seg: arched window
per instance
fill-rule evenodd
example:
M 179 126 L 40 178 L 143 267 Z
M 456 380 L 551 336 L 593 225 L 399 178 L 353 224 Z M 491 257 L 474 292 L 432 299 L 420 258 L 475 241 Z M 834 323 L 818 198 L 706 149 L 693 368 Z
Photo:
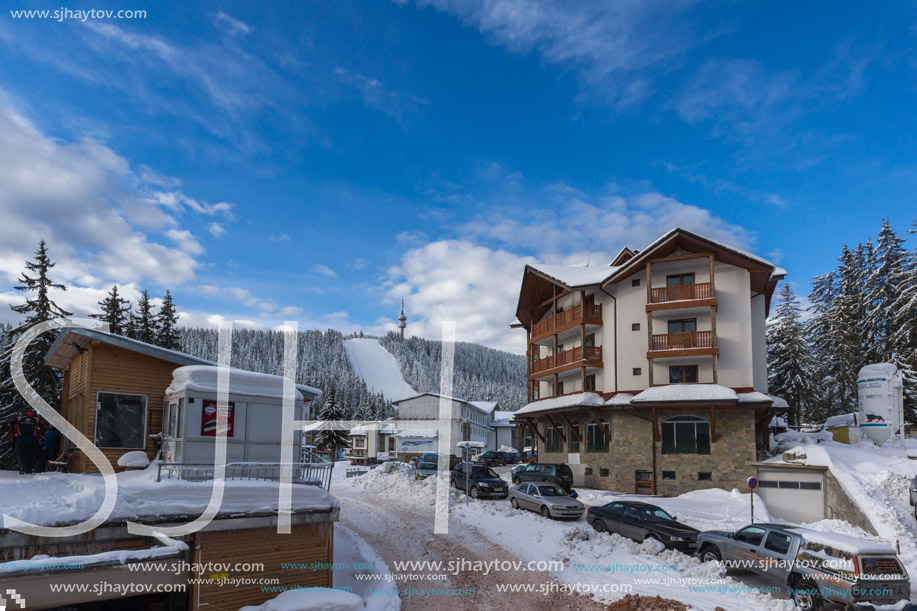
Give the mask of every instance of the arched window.
M 670 418 L 664 421 L 661 426 L 662 430 L 662 454 L 710 454 L 710 427 L 709 422 L 699 417 L 683 415 Z

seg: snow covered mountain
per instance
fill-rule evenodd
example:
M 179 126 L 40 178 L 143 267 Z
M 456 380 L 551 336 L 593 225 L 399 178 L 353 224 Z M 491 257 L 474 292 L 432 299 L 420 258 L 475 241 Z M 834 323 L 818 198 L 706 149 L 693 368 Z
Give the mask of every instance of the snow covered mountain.
M 333 389 L 338 403 L 348 419 L 382 419 L 394 414 L 390 402 L 420 392 L 439 392 L 441 342 L 416 338 L 401 339 L 393 332 L 381 338 L 354 336 L 346 337 L 336 330 L 321 331 L 300 331 L 297 382 L 317 387 L 326 392 Z M 475 344 L 459 343 L 455 345 L 455 363 L 453 394 L 466 400 L 499 402 L 503 411 L 514 411 L 525 403 L 525 360 L 523 356 L 503 352 Z M 278 375 L 282 373 L 283 334 L 276 331 L 241 329 L 234 332 L 232 365 L 243 369 Z M 215 329 L 180 328 L 181 351 L 213 361 L 217 360 L 218 333 Z
M 388 399 L 394 401 L 412 396 L 418 393 L 402 378 L 399 364 L 396 360 L 376 339 L 368 338 L 354 338 L 344 341 L 344 347 L 350 363 L 355 371 L 361 378 L 371 392 L 380 393 Z

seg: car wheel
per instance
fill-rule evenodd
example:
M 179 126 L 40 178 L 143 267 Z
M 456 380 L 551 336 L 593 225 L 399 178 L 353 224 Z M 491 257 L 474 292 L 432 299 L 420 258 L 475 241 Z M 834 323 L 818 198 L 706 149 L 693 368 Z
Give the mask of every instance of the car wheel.
M 516 498 L 514 496 L 511 500 L 511 505 L 513 508 L 514 509 L 518 510 L 519 508 L 519 504 Z
M 515 485 L 519 485 L 521 482 L 521 481 L 518 477 L 514 477 L 511 482 Z
M 701 561 L 706 562 L 721 561 L 722 557 L 720 551 L 714 546 L 708 546 L 703 549 L 701 553 Z
M 470 493 L 471 497 L 476 499 L 479 498 L 479 490 L 477 486 L 472 486 L 470 490 Z
M 602 533 L 607 532 L 607 527 L 601 519 L 598 519 L 593 522 L 592 526 L 597 532 Z
M 800 582 L 793 587 L 793 600 L 796 607 L 802 611 L 820 611 L 823 607 L 823 601 L 816 586 L 810 582 Z
M 459 489 L 459 485 L 457 480 L 453 478 L 452 483 L 452 487 L 456 489 L 457 490 Z
M 549 510 L 547 506 L 542 506 L 540 512 L 543 517 L 546 518 L 550 519 L 551 515 Z

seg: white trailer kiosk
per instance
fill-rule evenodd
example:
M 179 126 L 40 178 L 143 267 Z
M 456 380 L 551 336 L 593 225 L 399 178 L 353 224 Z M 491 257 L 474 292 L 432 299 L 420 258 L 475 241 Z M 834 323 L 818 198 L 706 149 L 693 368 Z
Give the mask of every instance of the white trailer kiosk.
M 183 366 L 173 371 L 173 380 L 166 392 L 166 409 L 163 422 L 163 467 L 183 478 L 208 478 L 215 461 L 215 442 L 218 436 L 225 436 L 227 443 L 227 477 L 233 477 L 232 468 L 250 476 L 257 473 L 270 477 L 269 468 L 278 471 L 277 465 L 282 462 L 281 447 L 284 436 L 292 433 L 283 430 L 284 377 L 230 369 L 228 405 L 217 405 L 218 366 Z M 310 419 L 310 404 L 322 394 L 320 390 L 303 385 L 295 385 L 293 418 L 296 422 Z M 302 437 L 298 431 L 292 435 L 294 447 L 293 460 L 298 463 L 301 455 Z M 225 427 L 218 429 L 218 409 L 227 416 Z

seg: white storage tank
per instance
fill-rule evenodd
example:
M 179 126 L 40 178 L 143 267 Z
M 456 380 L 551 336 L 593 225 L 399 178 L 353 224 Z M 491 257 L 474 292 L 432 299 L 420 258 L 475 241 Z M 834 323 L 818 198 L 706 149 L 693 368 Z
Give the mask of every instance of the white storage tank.
M 903 381 L 895 365 L 888 363 L 879 363 L 866 366 L 860 369 L 857 380 L 858 392 L 859 426 L 863 434 L 880 446 L 903 426 Z
M 215 457 L 215 441 L 218 435 L 227 437 L 227 463 L 281 463 L 281 442 L 289 432 L 283 430 L 283 415 L 284 377 L 230 369 L 228 405 L 217 408 L 217 379 L 219 368 L 215 366 L 185 366 L 173 371 L 173 380 L 166 392 L 167 397 L 163 422 L 163 459 L 168 464 L 195 465 L 213 465 Z M 308 420 L 310 403 L 321 395 L 321 391 L 304 385 L 295 385 L 294 421 Z M 294 460 L 299 461 L 302 443 L 301 434 L 293 434 Z M 224 430 L 217 430 L 218 409 L 226 410 L 227 422 Z

